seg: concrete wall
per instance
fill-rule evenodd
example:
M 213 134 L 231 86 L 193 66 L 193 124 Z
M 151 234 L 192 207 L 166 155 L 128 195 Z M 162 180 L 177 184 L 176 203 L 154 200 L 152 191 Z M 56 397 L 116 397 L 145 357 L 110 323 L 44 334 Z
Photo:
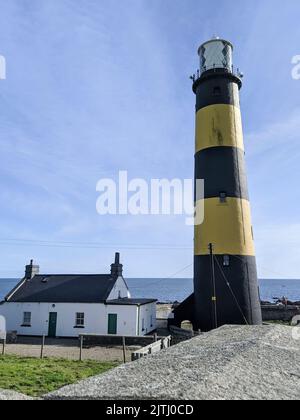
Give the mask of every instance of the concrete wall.
M 300 315 L 300 308 L 296 306 L 288 306 L 287 308 L 284 306 L 276 306 L 272 305 L 268 306 L 266 305 L 262 307 L 262 313 L 264 322 L 265 321 L 281 321 L 290 322 L 295 316 Z
M 122 346 L 123 342 L 122 336 L 102 335 L 83 335 L 83 342 L 84 348 L 88 348 L 100 346 Z M 125 336 L 126 340 L 126 346 L 133 346 L 144 347 L 154 342 L 154 335 L 147 336 Z
M 77 337 L 81 334 L 95 334 L 102 335 L 108 333 L 108 314 L 118 314 L 117 334 L 131 336 L 144 335 L 156 329 L 155 311 L 155 304 L 146 305 L 140 308 L 141 317 L 145 318 L 145 330 L 142 332 L 142 321 L 139 330 L 137 330 L 138 320 L 138 307 L 134 306 L 127 306 L 96 304 L 80 304 L 22 303 L 8 303 L 0 304 L 0 314 L 6 318 L 7 328 L 8 331 L 13 330 L 17 331 L 19 335 L 34 335 L 32 336 L 48 335 L 49 312 L 57 312 L 57 337 Z M 85 328 L 79 329 L 74 328 L 76 315 L 77 312 L 85 313 Z M 32 316 L 31 327 L 22 327 L 24 312 L 31 312 Z M 153 327 L 150 327 L 151 323 L 151 313 L 153 317 Z

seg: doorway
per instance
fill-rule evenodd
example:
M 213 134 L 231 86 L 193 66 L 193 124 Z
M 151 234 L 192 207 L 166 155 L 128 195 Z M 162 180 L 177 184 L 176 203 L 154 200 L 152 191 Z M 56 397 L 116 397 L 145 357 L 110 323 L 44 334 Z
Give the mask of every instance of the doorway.
M 108 317 L 108 334 L 112 335 L 116 335 L 117 333 L 117 314 L 109 314 Z
M 57 322 L 57 313 L 51 312 L 53 313 L 49 313 L 49 324 L 48 333 L 48 337 L 53 338 L 57 337 L 56 336 Z

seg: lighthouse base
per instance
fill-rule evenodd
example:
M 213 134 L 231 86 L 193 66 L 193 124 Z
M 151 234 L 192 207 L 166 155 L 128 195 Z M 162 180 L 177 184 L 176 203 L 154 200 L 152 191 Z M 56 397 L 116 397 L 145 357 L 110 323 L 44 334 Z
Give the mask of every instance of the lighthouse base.
M 182 322 L 187 321 L 191 322 L 195 330 L 196 321 L 195 316 L 195 300 L 194 293 L 193 293 L 173 311 L 173 318 L 169 318 L 168 322 L 168 326 L 175 326 L 180 328 L 182 324 Z
M 229 267 L 223 267 L 223 256 L 217 255 L 216 260 L 215 280 L 216 284 L 216 309 L 212 299 L 213 295 L 211 280 L 211 263 L 210 256 L 195 256 L 194 293 L 191 295 L 173 311 L 173 318 L 169 319 L 169 325 L 180 327 L 183 321 L 191 321 L 194 331 L 208 332 L 224 325 L 262 325 L 262 315 L 257 278 L 256 264 L 255 257 L 247 256 L 231 256 Z M 216 311 L 216 320 L 214 317 L 214 308 Z
M 194 329 L 206 332 L 225 325 L 262 325 L 262 315 L 257 277 L 256 260 L 254 256 L 230 256 L 230 263 L 228 267 L 223 266 L 224 258 L 222 255 L 215 255 L 215 273 L 216 297 L 215 308 L 212 299 L 214 294 L 212 286 L 211 273 L 211 260 L 210 256 L 195 256 L 194 269 L 194 286 L 195 318 Z M 215 320 L 214 313 L 214 309 L 216 309 L 217 316 Z

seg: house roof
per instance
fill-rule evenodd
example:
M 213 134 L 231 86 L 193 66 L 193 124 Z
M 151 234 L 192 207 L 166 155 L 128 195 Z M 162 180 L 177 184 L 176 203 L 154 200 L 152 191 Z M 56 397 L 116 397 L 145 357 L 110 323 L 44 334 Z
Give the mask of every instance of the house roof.
M 155 299 L 131 299 L 125 298 L 123 299 L 111 300 L 107 302 L 110 305 L 118 305 L 131 306 L 131 305 L 138 306 L 142 306 L 151 303 L 155 303 L 158 301 Z
M 106 301 L 110 294 L 118 278 L 114 278 L 110 275 L 36 275 L 32 280 L 23 280 L 6 298 L 7 302 L 54 303 L 102 303 Z

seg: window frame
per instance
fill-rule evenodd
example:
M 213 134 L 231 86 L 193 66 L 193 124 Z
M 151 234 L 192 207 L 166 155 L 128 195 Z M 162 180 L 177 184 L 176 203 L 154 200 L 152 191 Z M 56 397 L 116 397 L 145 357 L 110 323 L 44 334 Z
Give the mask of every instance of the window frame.
M 75 328 L 85 328 L 85 313 L 83 312 L 76 312 L 75 317 Z
M 221 87 L 219 86 L 215 86 L 213 89 L 213 96 L 218 97 L 220 97 L 222 93 Z
M 230 255 L 223 255 L 223 267 L 230 267 L 231 262 L 230 259 Z
M 31 327 L 32 319 L 32 312 L 28 311 L 24 311 L 26 312 L 23 312 L 23 319 L 22 326 L 25 327 Z
M 219 199 L 221 204 L 226 204 L 227 202 L 228 195 L 227 194 L 225 191 L 223 191 L 219 193 Z

